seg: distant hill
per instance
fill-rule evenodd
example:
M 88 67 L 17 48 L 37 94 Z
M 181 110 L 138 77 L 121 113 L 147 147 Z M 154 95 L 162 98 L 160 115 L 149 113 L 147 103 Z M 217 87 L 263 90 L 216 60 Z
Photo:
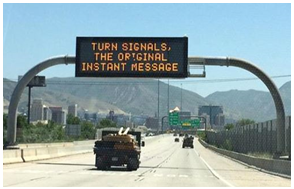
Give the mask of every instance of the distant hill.
M 129 79 L 121 78 L 117 79 L 91 78 L 54 78 L 50 79 L 47 79 L 47 87 L 43 88 L 32 88 L 32 98 L 42 98 L 45 102 L 46 105 L 54 106 L 61 106 L 66 109 L 70 105 L 74 103 L 78 104 L 80 108 L 87 109 L 93 112 L 99 112 L 104 114 L 109 112 L 109 110 L 113 110 L 117 113 L 131 113 L 136 115 L 143 114 L 153 116 L 157 113 L 158 85 L 158 81 L 151 79 Z M 208 104 L 204 98 L 197 94 L 183 89 L 183 109 L 190 111 L 194 114 L 198 114 L 198 106 Z M 160 116 L 163 116 L 167 114 L 167 84 L 160 82 Z M 180 99 L 181 89 L 170 85 L 170 107 L 171 109 L 181 105 Z M 4 79 L 4 97 L 6 100 L 10 100 L 12 91 L 17 83 Z M 19 108 L 27 106 L 27 89 L 22 96 L 22 99 Z
M 52 78 L 47 80 L 47 87 L 32 88 L 32 99 L 37 98 L 42 98 L 47 106 L 61 106 L 65 109 L 72 104 L 77 103 L 80 109 L 86 109 L 92 112 L 98 112 L 106 114 L 112 109 L 117 113 L 131 113 L 134 115 L 138 115 L 142 114 L 146 115 L 153 116 L 157 113 L 158 85 L 158 81 L 153 79 L 138 79 L 116 78 L 107 79 L 103 78 Z M 275 118 L 275 110 L 273 101 L 269 93 L 260 91 L 252 90 L 242 91 L 236 90 L 232 90 L 224 92 L 216 92 L 204 98 L 194 92 L 182 90 L 183 105 L 183 109 L 192 112 L 192 114 L 197 115 L 199 106 L 212 104 L 215 105 L 223 105 L 226 118 L 232 118 L 236 120 L 243 118 L 249 118 L 258 121 L 263 121 Z M 291 115 L 291 82 L 286 82 L 280 89 L 287 115 Z M 160 116 L 165 116 L 167 113 L 167 93 L 168 85 L 160 81 Z M 181 106 L 181 89 L 170 85 L 170 109 Z M 5 104 L 7 104 L 17 83 L 3 78 L 3 95 Z M 26 89 L 23 94 L 19 106 L 19 112 L 22 108 L 27 109 L 28 90 Z
M 206 97 L 206 100 L 214 102 L 215 104 L 222 105 L 226 108 L 230 110 L 230 112 L 235 112 L 229 116 L 233 118 L 248 118 L 253 119 L 257 121 L 263 121 L 271 119 L 274 119 L 276 115 L 274 103 L 272 98 L 269 92 L 267 92 L 252 90 L 243 91 L 237 90 L 232 90 L 224 92 L 216 92 Z M 281 86 L 279 90 L 283 101 L 286 115 L 291 115 L 291 83 L 290 81 Z

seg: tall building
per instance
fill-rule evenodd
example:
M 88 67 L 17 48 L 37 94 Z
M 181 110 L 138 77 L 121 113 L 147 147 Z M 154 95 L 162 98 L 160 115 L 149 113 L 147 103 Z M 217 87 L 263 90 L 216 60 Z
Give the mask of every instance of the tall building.
M 201 124 L 201 128 L 205 128 L 205 125 L 207 129 L 210 129 L 211 128 L 210 123 L 210 116 L 205 113 L 202 114 L 198 116 L 204 117 L 204 119 L 202 123 Z M 205 124 L 206 122 L 206 126 Z
M 49 107 L 48 107 L 44 105 L 43 106 L 43 120 L 51 120 L 52 118 L 52 113 Z
M 93 112 L 85 111 L 84 114 L 84 118 L 82 119 L 89 121 L 91 121 L 93 123 L 97 123 L 99 119 L 99 115 L 98 112 Z
M 114 111 L 110 110 L 112 111 L 109 111 L 109 114 L 105 117 L 108 119 L 112 121 L 114 121 L 114 113 L 115 115 Z
M 147 128 L 149 128 L 155 131 L 157 131 L 159 128 L 159 121 L 157 117 L 148 117 L 146 120 L 146 124 L 145 124 Z
M 200 116 L 205 114 L 209 116 L 209 122 L 213 129 L 215 127 L 220 127 L 224 125 L 224 122 L 225 118 L 223 114 L 223 107 L 221 106 L 214 106 L 210 105 L 208 106 L 200 106 L 198 111 L 198 115 Z
M 77 117 L 77 104 L 73 104 L 75 105 L 68 106 L 68 114 L 72 114 L 74 117 Z
M 44 116 L 43 107 L 43 100 L 41 99 L 34 99 L 32 105 L 31 112 L 30 121 L 39 121 L 43 120 L 43 114 Z
M 52 121 L 55 121 L 53 122 L 63 125 L 67 124 L 66 123 L 66 114 L 64 110 L 63 111 L 62 107 L 49 107 L 51 111 L 52 115 Z
M 191 112 L 187 111 L 179 111 L 179 119 L 182 120 L 191 119 Z
M 215 124 L 218 128 L 219 126 L 221 130 L 224 126 L 225 122 L 225 118 L 224 114 L 221 113 L 216 115 Z
M 66 125 L 67 114 L 65 110 L 62 110 L 61 116 L 62 114 L 61 119 L 61 125 Z

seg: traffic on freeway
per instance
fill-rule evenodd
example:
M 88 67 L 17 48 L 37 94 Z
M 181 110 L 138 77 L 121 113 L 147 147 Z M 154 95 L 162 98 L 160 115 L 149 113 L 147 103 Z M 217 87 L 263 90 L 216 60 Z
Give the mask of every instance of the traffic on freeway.
M 3 187 L 29 187 L 33 186 L 48 187 L 83 187 L 87 186 L 92 187 L 108 187 L 112 186 L 117 187 L 126 187 L 130 186 L 143 187 L 155 187 L 159 186 L 166 187 L 179 187 L 188 186 L 192 187 L 201 186 L 217 187 L 248 186 L 264 187 L 271 186 L 291 186 L 291 179 L 289 179 L 262 172 L 258 170 L 236 162 L 230 159 L 203 147 L 195 136 L 193 142 L 194 148 L 182 148 L 183 142 L 185 136 L 173 136 L 173 134 L 164 134 L 145 138 L 145 146 L 141 148 L 140 166 L 137 170 L 129 171 L 126 166 L 111 166 L 111 168 L 103 170 L 98 170 L 95 166 L 95 155 L 92 153 L 88 153 L 46 160 L 31 162 L 3 165 Z M 175 142 L 175 138 L 179 138 L 179 142 Z

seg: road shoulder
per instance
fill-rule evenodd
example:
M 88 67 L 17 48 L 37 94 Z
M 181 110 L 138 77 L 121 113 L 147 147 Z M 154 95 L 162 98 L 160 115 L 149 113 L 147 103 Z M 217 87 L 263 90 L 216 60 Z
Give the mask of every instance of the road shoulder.
M 273 175 L 265 173 L 249 167 L 243 164 L 238 163 L 226 157 L 222 156 L 217 153 L 202 146 L 198 140 L 195 140 L 195 149 L 199 156 L 218 174 L 227 182 L 234 186 L 246 186 L 251 187 L 249 186 L 260 187 L 278 187 L 291 186 L 291 179 L 288 179 Z

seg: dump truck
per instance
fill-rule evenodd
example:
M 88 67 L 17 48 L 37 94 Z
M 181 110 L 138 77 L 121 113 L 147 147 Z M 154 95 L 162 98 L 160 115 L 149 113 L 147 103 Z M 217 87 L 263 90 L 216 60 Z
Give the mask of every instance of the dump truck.
M 141 150 L 141 146 L 143 147 L 145 145 L 145 141 L 141 141 L 141 132 L 129 131 L 128 127 L 123 133 L 123 127 L 118 131 L 102 131 L 102 139 L 95 141 L 94 151 L 95 157 L 95 165 L 98 170 L 104 170 L 109 169 L 113 166 L 126 166 L 127 170 L 131 171 L 139 169 Z

